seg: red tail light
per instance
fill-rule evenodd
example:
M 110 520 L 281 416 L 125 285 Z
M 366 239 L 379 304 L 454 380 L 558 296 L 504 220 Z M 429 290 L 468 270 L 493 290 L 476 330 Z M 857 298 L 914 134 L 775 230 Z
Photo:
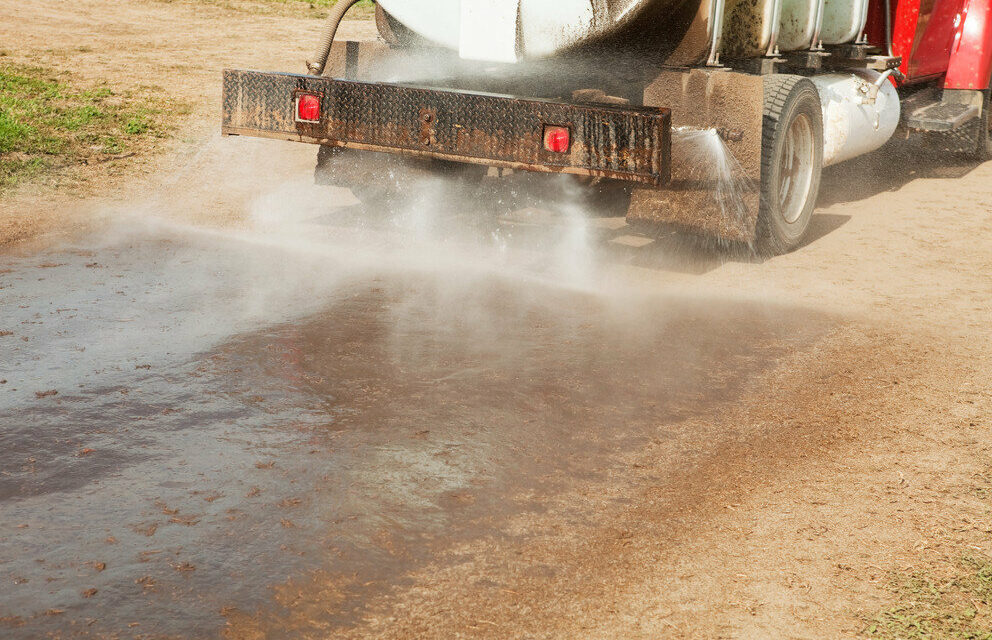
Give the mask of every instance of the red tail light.
M 555 153 L 565 153 L 569 151 L 570 145 L 570 132 L 567 127 L 555 126 L 546 126 L 544 130 L 544 148 L 548 151 Z
M 297 117 L 298 121 L 307 122 L 319 122 L 321 109 L 320 100 L 319 96 L 311 94 L 299 94 L 297 97 Z

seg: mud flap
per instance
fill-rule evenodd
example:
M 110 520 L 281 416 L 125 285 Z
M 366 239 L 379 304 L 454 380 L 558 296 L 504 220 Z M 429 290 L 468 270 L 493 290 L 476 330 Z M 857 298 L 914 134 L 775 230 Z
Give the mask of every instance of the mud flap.
M 682 229 L 737 242 L 753 243 L 755 237 L 760 198 L 763 97 L 763 76 L 723 70 L 694 69 L 682 71 L 663 71 L 644 91 L 644 106 L 664 106 L 672 110 L 672 126 L 671 182 L 663 188 L 635 187 L 627 217 L 629 224 L 642 227 L 672 225 Z

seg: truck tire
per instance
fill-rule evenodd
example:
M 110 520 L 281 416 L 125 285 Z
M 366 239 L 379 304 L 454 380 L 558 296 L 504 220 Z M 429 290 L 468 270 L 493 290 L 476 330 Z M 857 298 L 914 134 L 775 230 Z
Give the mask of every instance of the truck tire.
M 818 91 L 811 81 L 801 76 L 781 74 L 772 74 L 765 77 L 763 122 L 760 205 L 757 228 L 757 247 L 761 253 L 776 255 L 791 251 L 800 245 L 808 229 L 819 190 L 823 155 L 823 133 L 822 112 Z
M 992 160 L 992 131 L 989 130 L 992 125 L 992 117 L 990 117 L 990 111 L 992 111 L 992 88 L 984 92 L 981 115 L 977 124 L 977 130 L 974 142 L 974 149 L 967 155 L 972 159 L 981 162 Z

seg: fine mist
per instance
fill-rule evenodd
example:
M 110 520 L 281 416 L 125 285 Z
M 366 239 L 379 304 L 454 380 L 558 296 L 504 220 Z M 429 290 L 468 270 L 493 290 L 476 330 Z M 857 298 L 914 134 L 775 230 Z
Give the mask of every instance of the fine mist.
M 158 618 L 158 631 L 182 637 L 230 627 L 237 638 L 288 627 L 271 603 L 272 590 L 291 593 L 294 628 L 342 629 L 382 590 L 451 549 L 488 535 L 509 539 L 513 527 L 629 467 L 623 455 L 651 441 L 669 440 L 665 473 L 677 475 L 688 451 L 703 451 L 712 434 L 683 424 L 738 400 L 747 381 L 768 371 L 788 349 L 817 340 L 829 323 L 821 316 L 712 288 L 697 277 L 721 260 L 674 235 L 666 243 L 628 228 L 623 215 L 624 194 L 590 179 L 505 172 L 480 176 L 474 187 L 439 174 L 422 175 L 385 204 L 363 200 L 347 188 L 314 185 L 315 147 L 267 141 L 215 138 L 174 161 L 153 184 L 141 184 L 124 203 L 105 207 L 107 223 L 98 233 L 6 263 L 0 327 L 9 327 L 0 420 L 10 424 L 0 462 L 9 472 L 0 479 L 0 551 L 24 580 L 9 605 L 34 617 L 23 637 L 38 636 L 85 612 L 97 634 L 123 635 L 132 620 Z M 712 165 L 705 173 L 734 189 L 718 136 L 698 131 L 686 137 Z M 114 584 L 135 585 L 142 598 L 90 598 L 90 589 L 114 594 Z M 103 562 L 110 568 L 96 576 L 79 562 Z M 100 536 L 81 535 L 74 523 L 85 520 Z M 73 587 L 49 590 L 49 576 Z M 66 610 L 62 620 L 38 612 Z

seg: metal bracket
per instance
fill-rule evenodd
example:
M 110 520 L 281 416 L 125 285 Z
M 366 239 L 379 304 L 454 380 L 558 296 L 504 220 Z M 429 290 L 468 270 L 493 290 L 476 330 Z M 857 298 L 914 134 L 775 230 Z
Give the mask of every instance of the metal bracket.
M 832 45 L 827 48 L 837 59 L 842 59 L 846 61 L 863 61 L 867 59 L 870 53 L 874 48 L 869 45 L 854 43 L 848 43 L 850 44 Z
M 867 57 L 867 68 L 879 71 L 886 71 L 892 69 L 897 69 L 901 66 L 902 60 L 902 56 L 873 56 L 875 55 Z M 898 76 L 902 76 L 901 72 Z
M 764 57 L 760 58 L 753 58 L 743 61 L 739 69 L 748 73 L 756 75 L 768 75 L 778 73 L 780 67 L 786 64 L 787 60 L 782 57 Z
M 832 55 L 828 52 L 824 51 L 808 50 L 810 51 L 800 51 L 790 52 L 785 55 L 791 66 L 814 70 L 822 69 L 824 65 L 824 61 Z

